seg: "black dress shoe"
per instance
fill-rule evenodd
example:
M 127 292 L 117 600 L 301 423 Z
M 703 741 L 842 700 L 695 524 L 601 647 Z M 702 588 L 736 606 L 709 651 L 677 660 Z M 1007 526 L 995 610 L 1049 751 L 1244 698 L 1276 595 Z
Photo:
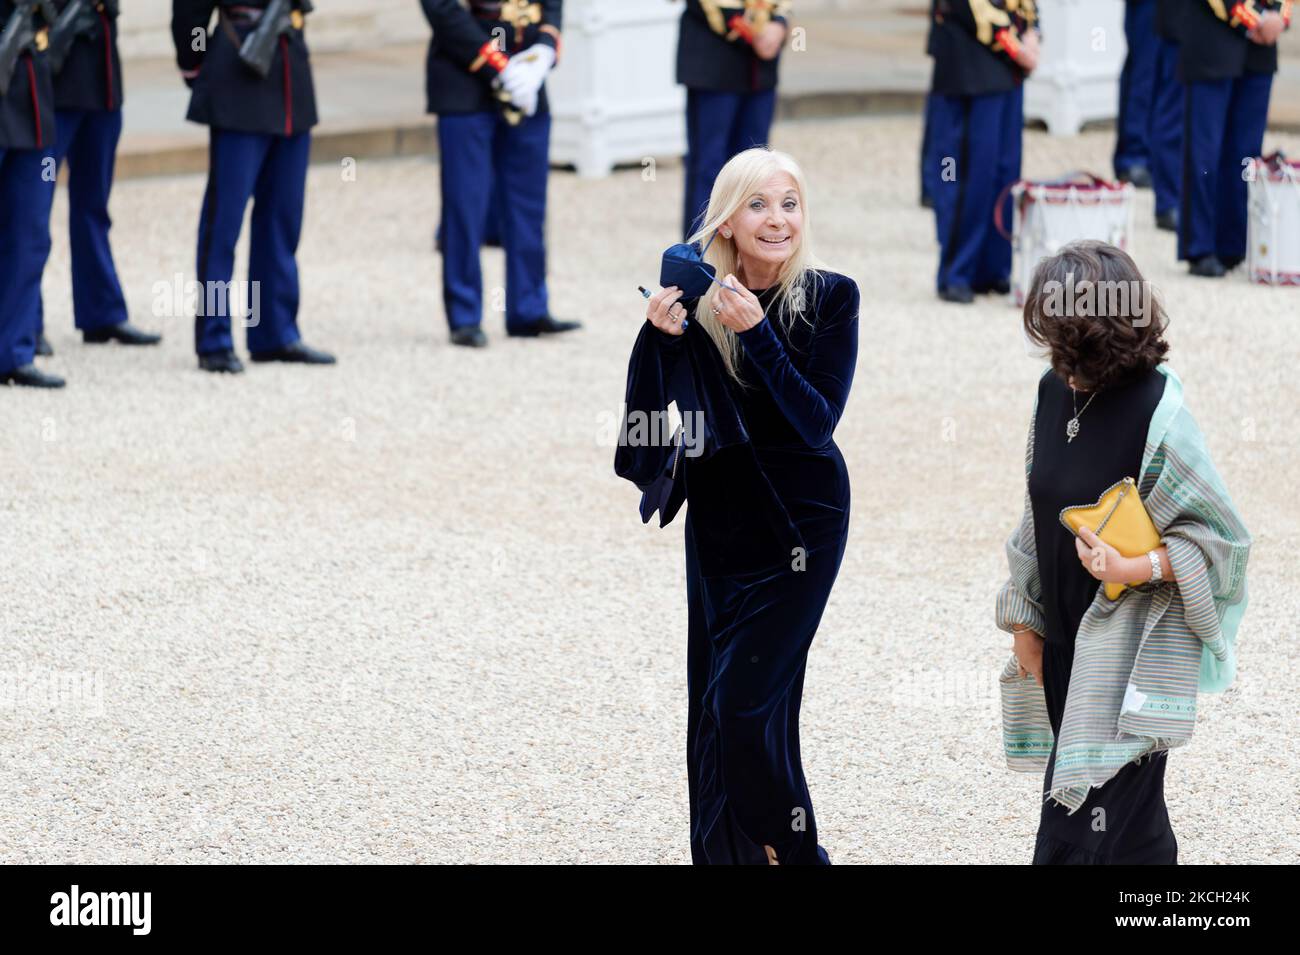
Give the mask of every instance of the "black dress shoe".
M 922 195 L 920 199 L 920 207 L 928 209 L 934 209 L 934 200 L 932 195 Z
M 199 355 L 198 364 L 201 370 L 217 373 L 239 374 L 245 370 L 242 363 L 233 351 Z
M 1224 268 L 1225 272 L 1230 272 L 1241 264 L 1244 260 L 1244 256 L 1224 256 L 1219 258 Z
M 56 389 L 65 387 L 65 379 L 42 372 L 33 364 L 27 364 L 0 376 L 0 383 L 12 383 L 19 386 L 50 389 Z
M 513 328 L 507 328 L 507 336 L 512 337 L 535 337 L 545 334 L 553 334 L 571 331 L 582 327 L 582 323 L 577 321 L 561 320 L 548 316 L 530 324 Z
M 1226 275 L 1226 270 L 1222 262 L 1214 255 L 1208 255 L 1192 261 L 1189 267 L 1189 274 L 1194 276 L 1218 278 Z
M 974 302 L 974 294 L 972 288 L 966 285 L 952 285 L 940 289 L 938 293 L 940 299 L 948 302 L 964 304 L 968 304 Z
M 145 332 L 132 325 L 128 320 L 114 325 L 83 331 L 83 342 L 93 344 L 106 343 L 110 341 L 117 341 L 125 345 L 136 346 L 146 346 L 158 344 L 163 336 L 159 334 Z
M 1122 182 L 1128 182 L 1140 189 L 1151 189 L 1153 182 L 1151 173 L 1147 166 L 1136 165 L 1118 174 L 1118 179 Z
M 450 340 L 453 345 L 478 348 L 488 347 L 488 339 L 479 325 L 470 325 L 453 329 L 450 334 Z
M 300 340 L 283 348 L 271 351 L 249 353 L 252 360 L 259 363 L 276 361 L 281 362 L 315 364 L 327 365 L 336 363 L 336 359 L 332 354 L 307 346 Z
M 1005 295 L 1010 293 L 1010 280 L 1002 279 L 988 285 L 974 287 L 973 291 L 978 294 L 992 294 Z
M 35 349 L 35 355 L 43 357 L 52 357 L 55 352 L 43 332 L 38 334 Z
M 1175 208 L 1164 213 L 1157 214 L 1156 219 L 1156 228 L 1163 231 L 1178 232 L 1178 212 Z

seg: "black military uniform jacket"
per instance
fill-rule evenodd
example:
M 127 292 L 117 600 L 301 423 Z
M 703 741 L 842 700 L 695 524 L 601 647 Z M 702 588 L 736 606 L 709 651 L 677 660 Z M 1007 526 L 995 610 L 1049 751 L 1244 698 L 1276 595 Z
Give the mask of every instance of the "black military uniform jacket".
M 269 73 L 264 79 L 239 59 L 239 45 L 256 24 L 238 8 L 266 9 L 268 0 L 173 0 L 172 32 L 179 67 L 193 90 L 187 119 L 219 129 L 286 136 L 309 131 L 318 121 L 309 55 L 302 27 L 293 27 L 282 37 Z M 195 31 L 206 31 L 206 52 L 194 49 Z M 220 12 L 215 26 L 208 30 L 214 9 Z
M 122 73 L 117 41 L 118 35 L 117 17 L 108 15 L 101 4 L 97 4 L 95 26 L 92 32 L 76 37 L 61 68 L 54 78 L 55 109 L 64 110 L 110 111 L 120 109 L 123 102 Z M 70 0 L 55 0 L 60 13 Z
M 43 149 L 53 143 L 56 132 L 54 125 L 54 85 L 50 75 L 50 66 L 43 53 L 34 51 L 20 55 L 7 93 L 0 101 L 0 149 Z M 8 21 L 16 6 L 31 7 L 30 3 L 15 4 L 12 0 L 0 0 L 0 31 Z M 47 25 L 40 15 L 36 14 L 36 26 L 38 30 Z
M 1167 40 L 1177 41 L 1177 24 L 1180 19 L 1178 7 L 1187 0 L 1155 0 L 1154 31 L 1157 35 Z
M 1247 38 L 1247 34 L 1259 20 L 1261 14 L 1270 11 L 1280 13 L 1290 27 L 1292 0 L 1185 0 L 1177 5 L 1177 38 L 1180 45 L 1180 79 L 1189 82 L 1235 78 L 1247 73 L 1273 73 L 1277 71 L 1277 47 L 1258 45 Z
M 779 58 L 764 61 L 756 55 L 751 43 L 752 37 L 770 21 L 786 23 L 791 0 L 688 0 L 681 19 L 677 55 L 677 82 L 688 88 L 719 92 L 744 93 L 772 90 L 777 85 Z
M 951 96 L 971 96 L 1008 92 L 1024 81 L 1025 73 L 1013 58 L 1025 34 L 1037 24 L 1035 0 L 932 0 L 933 24 L 929 50 L 934 62 L 931 92 Z
M 433 32 L 426 60 L 427 113 L 465 113 L 496 109 L 498 104 L 492 93 L 491 82 L 504 69 L 510 57 L 538 43 L 555 49 L 558 61 L 561 46 L 562 0 L 420 0 Z M 549 110 L 545 86 L 539 96 L 538 113 Z

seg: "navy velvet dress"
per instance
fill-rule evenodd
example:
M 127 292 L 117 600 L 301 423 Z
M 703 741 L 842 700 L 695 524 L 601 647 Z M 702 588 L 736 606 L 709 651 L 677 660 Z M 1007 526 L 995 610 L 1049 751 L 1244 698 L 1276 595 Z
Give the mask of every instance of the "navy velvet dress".
M 744 385 L 726 378 L 759 469 L 738 482 L 715 455 L 708 466 L 686 461 L 686 567 L 689 616 L 688 659 L 688 759 L 692 860 L 698 864 L 768 864 L 764 844 L 774 847 L 779 864 L 830 864 L 826 851 L 818 844 L 815 817 L 801 763 L 798 724 L 807 655 L 841 563 L 849 523 L 850 486 L 844 459 L 831 437 L 848 397 L 856 362 L 859 291 L 851 278 L 819 271 L 806 289 L 809 308 L 786 327 L 773 306 L 776 289 L 753 290 L 768 313 L 763 322 L 739 335 L 745 353 L 739 369 Z M 746 557 L 748 524 L 761 521 L 755 508 L 746 513 L 735 506 L 752 494 L 743 484 L 756 481 L 771 488 L 802 542 L 766 566 L 742 572 L 706 573 L 704 568 Z

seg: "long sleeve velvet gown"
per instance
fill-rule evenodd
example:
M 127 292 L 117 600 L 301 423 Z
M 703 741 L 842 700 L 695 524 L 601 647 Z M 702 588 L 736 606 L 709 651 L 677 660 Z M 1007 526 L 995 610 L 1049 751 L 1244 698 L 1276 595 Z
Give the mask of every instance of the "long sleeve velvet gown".
M 818 839 L 812 804 L 801 763 L 798 726 L 807 655 L 841 563 L 849 523 L 850 487 L 844 459 L 831 436 L 847 402 L 856 363 L 859 293 L 851 278 L 820 271 L 806 285 L 807 311 L 786 326 L 773 305 L 777 289 L 753 290 L 768 314 L 761 323 L 739 335 L 744 350 L 739 369 L 743 385 L 726 376 L 727 387 L 749 438 L 748 445 L 723 449 L 704 461 L 684 460 L 685 493 L 688 504 L 685 535 L 688 612 L 688 754 L 691 852 L 695 864 L 767 864 L 764 844 L 774 847 L 780 864 L 831 864 Z M 776 499 L 794 530 L 794 546 L 758 546 L 754 527 L 765 523 L 757 501 Z M 667 365 L 683 344 L 658 331 Z

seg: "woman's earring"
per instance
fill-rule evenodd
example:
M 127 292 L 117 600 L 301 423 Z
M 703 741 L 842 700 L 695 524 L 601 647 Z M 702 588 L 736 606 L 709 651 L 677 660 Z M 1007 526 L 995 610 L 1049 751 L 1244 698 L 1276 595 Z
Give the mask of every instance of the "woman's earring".
M 724 239 L 729 239 L 733 236 L 730 230 L 725 230 L 721 233 Z

